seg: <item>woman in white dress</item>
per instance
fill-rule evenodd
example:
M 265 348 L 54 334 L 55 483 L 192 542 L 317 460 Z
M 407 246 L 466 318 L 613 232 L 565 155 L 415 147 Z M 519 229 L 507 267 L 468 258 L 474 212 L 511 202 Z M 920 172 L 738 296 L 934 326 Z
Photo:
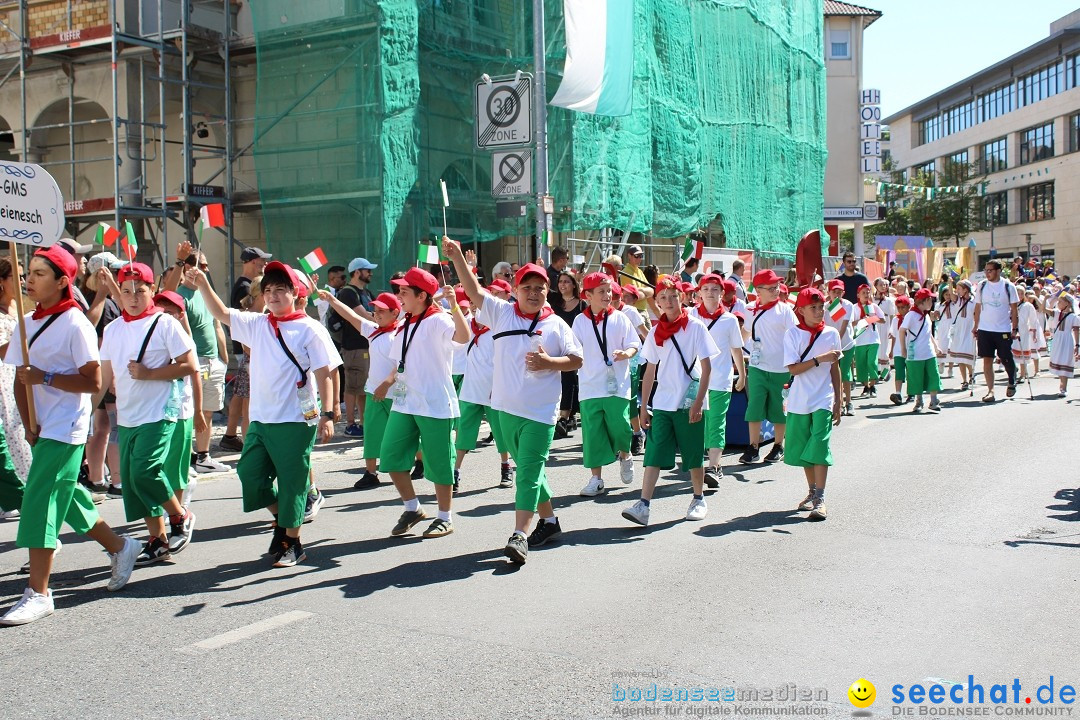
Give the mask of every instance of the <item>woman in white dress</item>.
M 975 340 L 973 334 L 975 306 L 972 302 L 972 286 L 969 280 L 961 280 L 956 287 L 956 299 L 951 309 L 952 323 L 950 330 L 948 352 L 948 362 L 960 368 L 961 390 L 968 390 L 973 379 Z
M 1052 312 L 1049 319 L 1049 328 L 1053 332 L 1050 357 L 1050 373 L 1060 378 L 1059 397 L 1065 398 L 1068 381 L 1074 374 L 1076 361 L 1080 359 L 1078 352 L 1080 348 L 1080 320 L 1076 314 L 1074 297 L 1067 293 L 1062 293 L 1057 299 L 1057 309 Z
M 3 426 L 9 453 L 19 478 L 25 481 L 29 470 L 31 458 L 31 450 L 26 441 L 22 423 L 15 402 L 14 393 L 15 367 L 10 365 L 0 365 L 0 422 Z M 7 345 L 18 322 L 17 308 L 14 293 L 20 290 L 21 284 L 19 279 L 13 277 L 12 266 L 7 257 L 1 257 L 0 262 L 0 347 L 6 352 Z
M 936 316 L 935 340 L 943 353 L 947 353 L 950 340 L 950 335 L 953 322 L 953 305 L 955 297 L 952 287 L 946 287 L 942 292 L 942 299 L 937 312 L 932 314 Z M 952 366 L 946 359 L 939 362 L 939 372 L 944 380 L 952 378 Z

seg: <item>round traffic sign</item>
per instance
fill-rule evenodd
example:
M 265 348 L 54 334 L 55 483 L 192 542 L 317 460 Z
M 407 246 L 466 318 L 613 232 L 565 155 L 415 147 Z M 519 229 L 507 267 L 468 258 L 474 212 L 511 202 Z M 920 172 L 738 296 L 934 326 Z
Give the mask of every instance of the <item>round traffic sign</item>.
M 489 122 L 496 127 L 509 127 L 517 121 L 521 108 L 520 98 L 515 87 L 504 86 L 496 89 L 489 95 L 486 105 L 486 114 Z
M 510 153 L 501 159 L 499 166 L 499 176 L 503 183 L 512 184 L 519 182 L 524 177 L 525 162 L 521 155 Z

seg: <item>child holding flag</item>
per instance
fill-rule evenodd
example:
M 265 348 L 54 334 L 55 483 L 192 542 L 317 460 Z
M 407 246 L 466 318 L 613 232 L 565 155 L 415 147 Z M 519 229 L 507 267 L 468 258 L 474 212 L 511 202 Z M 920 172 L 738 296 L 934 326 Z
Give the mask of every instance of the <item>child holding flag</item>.
M 824 320 L 825 324 L 837 330 L 841 338 L 843 355 L 838 363 L 840 370 L 843 394 L 842 403 L 842 413 L 849 416 L 855 415 L 851 399 L 853 378 L 854 344 L 854 305 L 843 297 L 845 290 L 844 282 L 838 278 L 828 282 L 829 302 Z
M 876 398 L 876 384 L 878 380 L 878 363 L 879 337 L 876 327 L 884 322 L 884 315 L 878 306 L 872 301 L 870 285 L 862 283 L 857 290 L 858 306 L 854 320 L 854 335 L 855 380 L 864 385 L 864 393 Z
M 909 396 L 914 396 L 917 401 L 912 411 L 917 413 L 923 410 L 922 394 L 927 391 L 930 395 L 929 410 L 935 412 L 941 410 L 937 395 L 940 390 L 940 378 L 938 372 L 936 359 L 942 355 L 933 336 L 928 317 L 929 311 L 934 299 L 933 291 L 925 287 L 916 292 L 913 310 L 905 316 L 900 326 L 898 341 L 900 345 L 901 356 L 905 359 Z

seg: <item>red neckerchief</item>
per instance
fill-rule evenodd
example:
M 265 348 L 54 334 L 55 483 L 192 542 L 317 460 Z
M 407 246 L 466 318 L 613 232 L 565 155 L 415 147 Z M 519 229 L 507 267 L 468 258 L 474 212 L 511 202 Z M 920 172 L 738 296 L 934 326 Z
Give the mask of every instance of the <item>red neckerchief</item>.
M 536 314 L 531 316 L 523 313 L 516 302 L 513 307 L 517 316 L 531 322 L 536 318 Z M 544 320 L 553 314 L 553 310 L 548 306 L 544 306 L 539 312 L 539 322 Z
M 271 313 L 268 315 L 269 323 L 276 334 L 278 331 L 278 325 L 281 323 L 301 319 L 307 316 L 305 312 L 296 311 L 279 317 Z
M 810 326 L 806 324 L 802 316 L 798 316 L 798 327 L 803 330 L 811 334 L 812 336 L 816 333 L 822 332 L 825 326 L 824 320 L 816 326 Z
M 916 306 L 913 306 L 910 312 L 914 312 L 916 313 L 925 319 L 927 313 L 921 310 Z
M 609 316 L 613 311 L 611 307 L 606 308 L 597 317 L 592 312 L 590 306 L 586 306 L 583 312 L 584 315 L 598 325 L 603 321 L 605 317 Z
M 866 309 L 870 303 L 864 304 L 860 304 L 860 320 L 865 319 L 868 315 Z
M 714 313 L 709 313 L 706 308 L 704 303 L 702 303 L 697 306 L 697 310 L 700 316 L 703 318 L 711 320 L 718 318 L 726 312 L 726 309 L 722 303 L 718 305 L 717 311 Z
M 665 314 L 662 314 L 655 325 L 655 341 L 658 347 L 662 347 L 667 339 L 673 336 L 680 330 L 684 329 L 688 325 L 689 317 L 684 307 L 680 309 L 680 313 L 674 321 L 668 321 Z
M 72 308 L 79 308 L 78 303 L 69 297 L 60 301 L 48 308 L 43 308 L 38 304 L 32 314 L 32 319 L 39 320 L 47 316 L 60 314 Z
M 489 327 L 479 324 L 474 318 L 470 318 L 470 326 L 474 337 L 474 341 L 484 334 L 490 331 Z
M 620 311 L 623 309 L 624 305 L 620 298 L 618 305 L 611 305 L 612 310 Z
M 378 337 L 382 335 L 391 333 L 397 330 L 400 326 L 400 322 L 395 321 L 392 325 L 384 327 L 380 326 L 368 337 L 369 342 L 374 340 Z
M 764 305 L 759 302 L 755 307 L 754 312 L 755 315 L 760 312 L 764 312 L 769 310 L 773 307 L 778 304 L 780 298 Z
M 146 310 L 137 315 L 132 315 L 122 309 L 122 317 L 125 322 L 131 322 L 139 320 L 160 312 L 163 312 L 161 308 L 156 306 L 152 300 Z

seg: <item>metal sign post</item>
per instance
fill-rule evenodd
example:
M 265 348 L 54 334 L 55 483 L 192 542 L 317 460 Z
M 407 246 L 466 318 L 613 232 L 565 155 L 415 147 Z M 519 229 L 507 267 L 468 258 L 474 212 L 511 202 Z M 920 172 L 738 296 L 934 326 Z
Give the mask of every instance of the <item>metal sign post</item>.
M 536 182 L 536 255 L 546 263 L 549 261 L 549 249 L 547 245 L 547 233 L 551 226 L 551 215 L 544 207 L 544 199 L 548 194 L 547 117 L 546 78 L 546 52 L 544 4 L 543 0 L 533 0 L 534 58 L 534 68 L 536 79 L 534 93 L 536 151 L 535 158 Z

